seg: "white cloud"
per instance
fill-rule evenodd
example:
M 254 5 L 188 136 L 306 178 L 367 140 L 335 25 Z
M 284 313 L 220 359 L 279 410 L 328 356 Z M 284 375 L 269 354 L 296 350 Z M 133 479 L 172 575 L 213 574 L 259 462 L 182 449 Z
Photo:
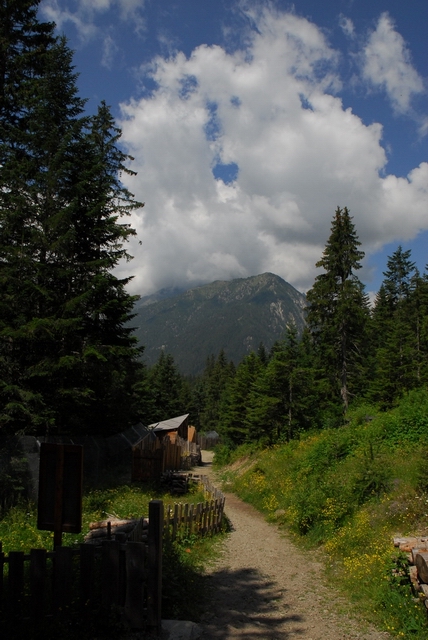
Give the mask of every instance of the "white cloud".
M 101 61 L 102 66 L 107 68 L 111 68 L 114 59 L 119 50 L 119 49 L 113 38 L 109 33 L 104 39 L 103 46 L 103 53 Z
M 267 271 L 275 272 L 302 291 L 312 286 L 315 273 L 314 265 L 321 255 L 336 206 L 349 207 L 366 253 L 398 238 L 410 237 L 426 226 L 428 163 L 414 169 L 407 179 L 381 175 L 386 165 L 386 155 L 381 143 L 382 125 L 367 126 L 349 109 L 345 109 L 335 93 L 341 87 L 336 68 L 337 56 L 315 24 L 291 14 L 273 14 L 266 10 L 255 16 L 256 26 L 247 50 L 228 53 L 219 46 L 199 46 L 188 59 L 183 54 L 154 60 L 150 72 L 157 86 L 151 95 L 122 105 L 122 140 L 135 160 L 132 168 L 138 171 L 138 177 L 127 179 L 127 185 L 146 206 L 131 217 L 143 246 L 132 246 L 135 259 L 130 268 L 135 275 L 133 290 L 143 294 L 168 285 L 191 285 L 220 278 L 242 277 Z M 236 163 L 239 175 L 230 185 L 213 177 L 212 169 L 217 163 Z
M 424 82 L 412 65 L 410 53 L 403 38 L 395 29 L 393 21 L 387 13 L 383 13 L 380 17 L 376 28 L 369 36 L 362 55 L 363 67 L 363 77 L 374 86 L 382 88 L 386 91 L 394 109 L 397 114 L 408 114 L 411 110 L 411 104 L 413 96 L 424 92 Z
M 84 11 L 75 11 L 73 12 L 64 7 L 56 0 L 45 0 L 41 6 L 41 10 L 45 18 L 51 22 L 55 22 L 59 31 L 63 30 L 65 24 L 69 22 L 73 24 L 82 41 L 86 41 L 95 36 L 97 29 L 92 20 L 88 20 Z
M 43 0 L 41 6 L 41 10 L 45 18 L 56 23 L 60 31 L 67 22 L 71 22 L 75 27 L 80 39 L 84 42 L 89 40 L 96 36 L 100 32 L 101 28 L 97 25 L 97 19 L 100 14 L 104 14 L 113 9 L 118 11 L 120 20 L 126 21 L 133 24 L 133 29 L 137 34 L 141 34 L 145 30 L 144 9 L 144 0 L 79 0 L 71 3 L 73 9 L 69 8 L 71 2 L 64 0 Z
M 349 18 L 341 14 L 339 17 L 339 25 L 342 29 L 345 35 L 350 38 L 354 38 L 355 34 L 355 31 L 353 21 Z

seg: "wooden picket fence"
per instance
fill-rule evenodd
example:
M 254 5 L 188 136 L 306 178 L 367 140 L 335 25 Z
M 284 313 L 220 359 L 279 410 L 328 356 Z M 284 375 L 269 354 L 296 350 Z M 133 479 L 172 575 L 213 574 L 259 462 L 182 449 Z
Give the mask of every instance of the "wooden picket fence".
M 171 539 L 181 536 L 204 535 L 221 531 L 224 509 L 225 497 L 205 475 L 189 474 L 191 479 L 202 484 L 207 500 L 198 504 L 175 504 L 164 509 L 162 501 L 154 500 L 149 503 L 149 522 L 148 533 L 146 526 L 147 518 L 141 518 L 130 534 L 116 533 L 113 539 L 104 540 L 101 544 L 82 544 L 75 548 L 58 546 L 53 552 L 42 549 L 32 549 L 29 554 L 13 550 L 7 555 L 2 552 L 2 546 L 0 541 L 0 631 L 4 621 L 23 620 L 31 623 L 42 622 L 47 617 L 72 615 L 91 616 L 92 612 L 101 608 L 107 612 L 114 606 L 118 607 L 130 628 L 143 629 L 154 636 L 161 636 L 162 546 L 163 535 Z
M 176 503 L 173 505 L 168 505 L 165 509 L 164 531 L 166 536 L 173 540 L 180 536 L 205 535 L 209 533 L 217 533 L 221 530 L 224 512 L 225 498 L 224 494 L 212 484 L 208 477 L 196 474 L 189 474 L 191 479 L 202 484 L 207 499 L 205 502 L 196 504 L 182 503 Z
M 12 551 L 5 555 L 0 544 L 0 619 L 9 620 L 13 619 L 39 621 L 46 617 L 62 615 L 66 612 L 89 616 L 92 611 L 101 607 L 109 612 L 113 604 L 120 608 L 130 628 L 145 629 L 156 636 L 161 632 L 162 542 L 164 515 L 162 501 L 154 500 L 149 505 L 150 525 L 147 544 L 140 541 L 134 532 L 132 541 L 127 541 L 125 533 L 113 540 L 105 540 L 101 545 L 81 544 L 77 548 L 59 547 L 50 552 L 45 549 L 32 549 L 29 554 L 18 551 Z

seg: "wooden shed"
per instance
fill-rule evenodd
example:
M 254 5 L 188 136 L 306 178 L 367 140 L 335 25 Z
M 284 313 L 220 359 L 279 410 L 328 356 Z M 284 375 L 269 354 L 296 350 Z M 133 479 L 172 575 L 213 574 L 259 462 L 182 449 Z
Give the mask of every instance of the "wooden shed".
M 178 437 L 188 442 L 189 414 L 184 414 L 184 415 L 149 425 L 149 429 L 159 438 L 163 440 L 164 437 L 168 436 L 171 442 L 175 443 Z
M 189 413 L 171 419 L 149 425 L 148 430 L 149 435 L 133 446 L 132 459 L 132 480 L 142 481 L 147 480 L 159 480 L 163 472 L 185 468 L 190 468 L 196 459 L 192 457 L 193 449 L 197 450 L 197 445 L 188 442 L 188 421 Z

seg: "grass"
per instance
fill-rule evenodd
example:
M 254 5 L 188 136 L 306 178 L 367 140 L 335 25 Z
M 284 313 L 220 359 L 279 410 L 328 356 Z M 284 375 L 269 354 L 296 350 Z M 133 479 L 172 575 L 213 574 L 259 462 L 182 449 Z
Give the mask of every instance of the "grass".
M 162 499 L 166 505 L 174 502 L 174 497 L 168 493 L 146 484 L 124 484 L 103 489 L 96 489 L 87 491 L 83 498 L 82 532 L 78 534 L 63 534 L 63 546 L 70 546 L 84 542 L 84 536 L 89 530 L 89 523 L 110 518 L 137 518 L 148 515 L 149 509 L 149 502 L 153 499 Z M 23 503 L 10 509 L 0 521 L 0 540 L 3 544 L 3 550 L 6 554 L 10 551 L 23 551 L 27 553 L 33 548 L 44 548 L 51 549 L 53 545 L 53 533 L 37 530 L 37 509 L 35 505 L 30 503 Z M 185 497 L 186 502 L 197 503 L 205 500 L 203 493 L 197 489 L 192 489 Z
M 236 450 L 222 473 L 223 480 L 231 490 L 263 512 L 269 520 L 274 521 L 291 533 L 299 544 L 324 551 L 329 580 L 343 591 L 365 618 L 395 636 L 417 640 L 427 639 L 428 633 L 426 610 L 412 595 L 407 574 L 407 558 L 393 547 L 392 538 L 396 535 L 428 535 L 428 393 L 422 392 L 409 394 L 397 408 L 387 413 L 381 413 L 368 406 L 359 407 L 350 412 L 348 426 L 305 434 L 301 439 L 263 451 Z M 220 451 L 221 460 L 227 459 L 227 452 Z
M 168 619 L 183 619 L 197 621 L 207 605 L 204 573 L 205 567 L 217 557 L 222 535 L 200 537 L 183 535 L 173 542 L 165 540 L 163 559 L 163 590 L 162 617 Z M 146 484 L 123 484 L 102 489 L 88 490 L 83 498 L 82 534 L 63 534 L 63 545 L 73 546 L 82 542 L 91 522 L 113 517 L 124 518 L 135 518 L 148 515 L 150 499 L 162 499 L 166 505 L 177 501 L 173 495 Z M 53 545 L 53 533 L 37 530 L 37 508 L 31 504 L 23 503 L 9 510 L 0 521 L 0 537 L 4 552 L 15 551 L 29 552 L 33 548 L 44 548 L 51 549 Z M 60 634 L 57 620 L 52 628 L 45 622 L 40 629 L 29 629 L 25 623 L 21 631 L 14 623 L 13 638 L 42 638 L 48 640 L 61 636 L 64 640 L 73 639 L 78 636 L 82 639 L 111 638 L 120 638 L 126 634 L 126 630 L 121 622 L 119 613 L 113 611 L 107 617 L 103 611 L 96 617 L 95 622 L 82 624 L 80 617 L 72 622 L 62 622 Z M 204 502 L 205 496 L 198 487 L 194 487 L 180 500 L 191 503 Z

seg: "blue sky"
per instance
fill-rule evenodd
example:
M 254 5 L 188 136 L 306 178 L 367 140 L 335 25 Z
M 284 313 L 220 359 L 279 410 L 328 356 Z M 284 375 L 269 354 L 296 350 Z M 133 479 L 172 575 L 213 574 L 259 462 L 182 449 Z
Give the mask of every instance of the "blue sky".
M 217 279 L 241 278 L 271 270 L 303 292 L 312 285 L 336 206 L 349 208 L 366 257 L 359 275 L 370 293 L 378 290 L 387 259 L 399 245 L 412 250 L 412 258 L 423 273 L 428 260 L 428 53 L 427 48 L 428 3 L 424 0 L 331 0 L 320 4 L 319 0 L 275 1 L 271 2 L 183 0 L 42 0 L 39 17 L 55 21 L 74 51 L 79 88 L 91 112 L 105 99 L 123 131 L 122 145 L 135 158 L 131 166 L 139 174 L 125 183 L 146 206 L 131 217 L 141 243 L 130 246 L 135 260 L 120 267 L 120 273 L 134 275 L 132 290 L 143 295 L 168 286 L 192 286 Z

